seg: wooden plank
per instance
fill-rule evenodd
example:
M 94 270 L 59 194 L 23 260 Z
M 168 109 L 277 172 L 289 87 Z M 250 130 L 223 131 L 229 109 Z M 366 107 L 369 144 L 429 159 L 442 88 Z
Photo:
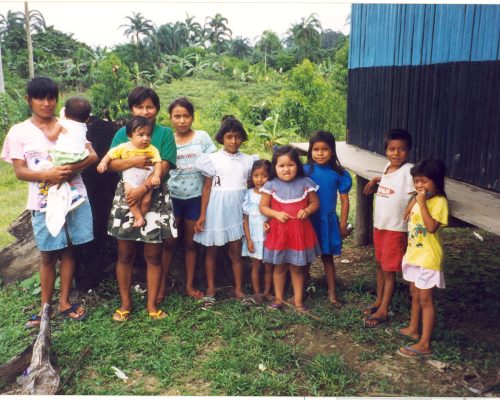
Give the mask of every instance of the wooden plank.
M 500 236 L 500 194 L 483 189 L 469 184 L 446 178 L 445 188 L 448 198 L 450 210 L 450 215 L 495 234 Z M 348 169 L 357 175 L 369 180 L 376 176 L 380 176 L 387 161 L 385 157 L 379 155 L 342 142 L 336 142 L 337 155 L 342 166 Z M 307 154 L 308 147 L 308 143 L 291 143 L 290 145 Z

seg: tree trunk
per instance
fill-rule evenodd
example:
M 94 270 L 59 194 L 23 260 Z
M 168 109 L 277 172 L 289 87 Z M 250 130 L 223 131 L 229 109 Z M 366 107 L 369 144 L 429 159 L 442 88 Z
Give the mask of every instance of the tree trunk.
M 30 80 L 34 78 L 34 69 L 33 52 L 31 35 L 30 20 L 30 16 L 29 11 L 28 2 L 24 2 L 25 8 L 25 26 L 27 42 L 28 51 L 29 73 L 29 78 Z

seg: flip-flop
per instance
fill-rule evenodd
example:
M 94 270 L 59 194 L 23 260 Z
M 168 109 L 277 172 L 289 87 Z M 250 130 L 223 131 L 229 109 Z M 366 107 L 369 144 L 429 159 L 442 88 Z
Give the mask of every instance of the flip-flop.
M 150 312 L 148 313 L 149 317 L 153 320 L 158 320 L 163 319 L 167 317 L 167 315 L 164 311 L 160 310 L 156 311 L 158 312 Z
M 26 329 L 31 329 L 37 327 L 39 327 L 41 323 L 41 316 L 37 315 L 38 314 L 33 314 L 25 324 L 24 327 Z
M 78 316 L 79 317 L 73 317 L 70 315 L 71 313 L 78 314 L 78 310 L 81 306 L 77 303 L 73 303 L 69 308 L 65 310 L 58 313 L 59 316 L 73 321 L 81 321 L 87 318 L 88 315 L 85 309 L 82 308 L 84 313 L 83 314 Z
M 308 306 L 304 305 L 300 306 L 295 306 L 295 308 L 296 312 L 304 314 L 307 314 L 310 310 Z
M 253 297 L 249 296 L 245 296 L 239 299 L 242 305 L 249 307 L 257 306 L 258 304 L 256 300 Z
M 116 309 L 114 315 L 113 313 L 112 319 L 117 322 L 125 322 L 129 320 L 130 316 L 130 312 L 129 310 L 121 311 L 120 309 Z
M 283 308 L 283 304 L 281 303 L 272 303 L 267 306 L 267 307 L 269 310 L 278 311 L 282 309 Z
M 363 315 L 369 316 L 373 314 L 377 311 L 378 311 L 378 307 L 370 307 L 363 309 L 362 314 L 363 312 Z
M 335 302 L 330 301 L 330 304 L 333 308 L 340 309 L 344 306 L 343 305 L 342 303 L 338 301 L 333 301 Z
M 192 298 L 196 300 L 199 300 L 204 298 L 204 293 L 201 291 L 197 289 L 195 289 L 193 294 L 191 294 L 185 293 L 185 295 Z
M 380 317 L 368 316 L 363 319 L 365 329 L 366 328 L 375 328 L 380 327 L 388 322 L 390 320 L 386 317 L 384 318 Z M 373 324 L 368 324 L 367 321 L 375 321 L 375 323 Z
M 387 327 L 385 330 L 385 332 L 391 336 L 393 336 L 395 335 L 399 337 L 403 338 L 407 340 L 417 341 L 419 338 L 419 336 L 415 337 L 413 337 L 409 335 L 407 335 L 401 332 L 401 328 L 391 327 Z
M 209 296 L 205 295 L 207 296 L 202 297 L 201 302 L 202 300 L 202 308 L 204 309 L 208 309 L 212 307 L 216 304 L 216 298 L 213 296 Z
M 428 357 L 432 355 L 432 351 L 428 353 L 424 353 L 416 349 L 412 348 L 410 347 L 412 346 L 407 346 L 405 347 L 397 350 L 397 354 L 403 357 L 411 359 L 418 359 Z M 407 354 L 402 351 L 402 349 L 410 352 L 412 355 Z

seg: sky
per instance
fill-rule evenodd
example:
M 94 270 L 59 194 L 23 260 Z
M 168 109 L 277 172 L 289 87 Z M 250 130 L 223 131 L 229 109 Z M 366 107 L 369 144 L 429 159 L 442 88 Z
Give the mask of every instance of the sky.
M 111 46 L 129 41 L 124 34 L 125 28 L 119 26 L 128 23 L 127 16 L 132 16 L 132 12 L 139 12 L 158 26 L 165 23 L 185 20 L 187 13 L 203 26 L 206 16 L 212 17 L 218 12 L 228 19 L 228 25 L 233 33 L 233 37 L 241 36 L 250 39 L 251 43 L 266 30 L 272 30 L 282 37 L 293 23 L 299 22 L 313 13 L 317 14 L 323 29 L 330 29 L 348 34 L 351 26 L 346 22 L 350 13 L 352 3 L 329 1 L 267 0 L 248 1 L 240 0 L 196 1 L 192 0 L 178 1 L 168 1 L 164 0 L 150 1 L 129 0 L 113 1 L 78 1 L 56 0 L 48 1 L 36 0 L 28 2 L 30 10 L 38 10 L 43 14 L 46 24 L 66 33 L 73 33 L 74 38 L 91 46 Z M 0 1 L 0 14 L 6 15 L 7 11 L 24 11 L 24 1 Z

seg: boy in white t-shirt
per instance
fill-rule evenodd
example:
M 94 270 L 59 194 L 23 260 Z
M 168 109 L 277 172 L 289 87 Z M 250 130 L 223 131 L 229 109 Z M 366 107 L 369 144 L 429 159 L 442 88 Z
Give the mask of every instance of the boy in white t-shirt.
M 374 188 L 378 184 L 375 203 L 373 239 L 377 264 L 377 297 L 374 303 L 363 311 L 365 328 L 373 328 L 388 321 L 388 312 L 394 289 L 396 272 L 401 272 L 402 259 L 405 253 L 407 245 L 407 223 L 405 217 L 405 210 L 415 190 L 412 177 L 410 173 L 411 165 L 407 163 L 412 143 L 411 136 L 405 129 L 392 129 L 384 134 L 384 144 L 386 155 L 389 161 L 385 168 L 382 176 L 373 178 L 364 188 L 364 194 L 374 193 Z

